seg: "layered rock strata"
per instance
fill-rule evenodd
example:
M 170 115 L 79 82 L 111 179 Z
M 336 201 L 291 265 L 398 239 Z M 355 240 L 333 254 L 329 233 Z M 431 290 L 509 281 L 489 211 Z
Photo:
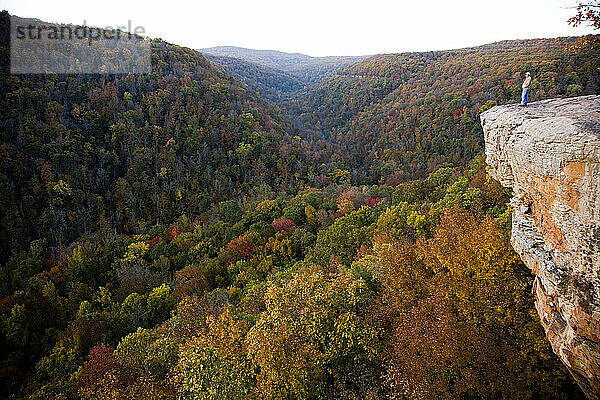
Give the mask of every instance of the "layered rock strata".
M 550 343 L 585 393 L 591 399 L 600 399 L 600 96 L 585 96 L 573 98 L 540 101 L 525 107 L 510 105 L 495 107 L 481 114 L 489 175 L 513 189 L 512 245 L 535 276 L 533 288 L 536 299 L 536 307 Z

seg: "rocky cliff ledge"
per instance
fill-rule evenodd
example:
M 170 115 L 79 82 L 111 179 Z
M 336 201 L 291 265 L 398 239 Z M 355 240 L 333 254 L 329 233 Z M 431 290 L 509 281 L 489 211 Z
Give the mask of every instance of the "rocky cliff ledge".
M 549 340 L 553 348 L 590 399 L 600 399 L 600 96 L 586 96 L 574 98 L 549 100 L 532 103 L 527 107 L 512 105 L 495 107 L 480 115 L 485 137 L 485 148 L 490 175 L 505 185 L 513 188 L 513 200 L 512 245 L 535 275 L 533 290 L 536 298 L 536 307 Z

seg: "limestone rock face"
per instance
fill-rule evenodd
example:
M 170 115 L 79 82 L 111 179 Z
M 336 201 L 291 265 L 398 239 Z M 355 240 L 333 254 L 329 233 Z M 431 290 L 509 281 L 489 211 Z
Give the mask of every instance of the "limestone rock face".
M 513 187 L 512 245 L 535 275 L 533 290 L 536 298 L 536 307 L 549 340 L 553 348 L 590 399 L 600 399 L 600 96 L 584 96 L 574 98 L 549 100 L 532 103 L 526 108 L 515 105 L 497 106 L 481 114 L 481 120 L 485 136 L 485 149 L 490 175 L 506 186 Z

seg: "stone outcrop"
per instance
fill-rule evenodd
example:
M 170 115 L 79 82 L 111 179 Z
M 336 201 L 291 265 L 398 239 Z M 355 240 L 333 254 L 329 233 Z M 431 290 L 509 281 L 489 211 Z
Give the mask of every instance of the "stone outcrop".
M 512 245 L 535 276 L 533 289 L 536 299 L 536 307 L 552 347 L 562 360 L 585 393 L 591 399 L 600 399 L 600 96 L 584 96 L 575 98 L 549 100 L 532 103 L 527 107 L 512 105 L 494 107 L 481 115 L 489 174 L 504 185 L 513 187 Z

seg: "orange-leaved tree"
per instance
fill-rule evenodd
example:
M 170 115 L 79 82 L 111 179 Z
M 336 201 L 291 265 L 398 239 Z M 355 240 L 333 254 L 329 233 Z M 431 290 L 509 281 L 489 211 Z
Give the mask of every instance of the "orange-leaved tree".
M 600 1 L 596 0 L 592 0 L 584 3 L 579 3 L 577 7 L 577 14 L 569 19 L 568 21 L 572 26 L 576 27 L 584 23 L 588 23 L 595 29 L 600 29 Z

